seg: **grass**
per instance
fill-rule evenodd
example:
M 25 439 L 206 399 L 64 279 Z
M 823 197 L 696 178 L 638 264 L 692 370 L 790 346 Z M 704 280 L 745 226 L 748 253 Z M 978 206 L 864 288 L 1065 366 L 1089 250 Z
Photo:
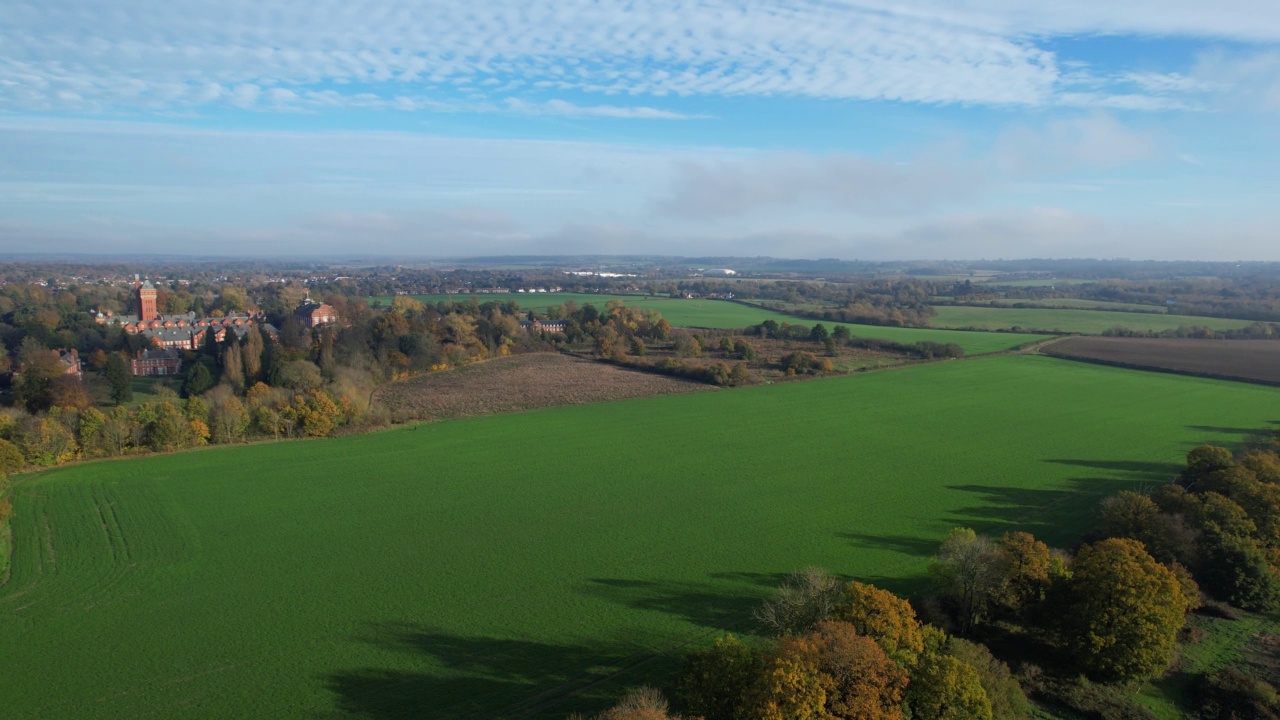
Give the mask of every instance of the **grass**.
M 11 672 L 0 674 L 7 718 L 219 718 L 251 714 L 271 718 L 561 718 L 577 707 L 597 708 L 624 686 L 662 678 L 680 647 L 726 629 L 746 630 L 750 610 L 786 572 L 814 563 L 906 594 L 920 589 L 929 556 L 950 527 L 969 526 L 989 534 L 1020 527 L 1060 545 L 1079 537 L 1101 496 L 1168 478 L 1187 449 L 1206 441 L 1230 443 L 1275 417 L 1277 391 L 1258 386 L 1115 369 L 1035 356 L 1007 356 L 924 365 L 865 375 L 494 416 L 321 441 L 275 443 L 75 466 L 28 477 L 15 486 L 13 579 L 0 590 L 0 644 Z
M 1213 673 L 1233 665 L 1240 665 L 1244 657 L 1244 651 L 1251 638 L 1260 633 L 1280 634 L 1280 617 L 1264 614 L 1242 613 L 1242 617 L 1236 620 L 1192 614 L 1188 625 L 1202 629 L 1204 637 L 1195 643 L 1179 645 L 1180 657 L 1177 664 L 1179 672 L 1146 684 L 1137 698 L 1140 703 L 1163 720 L 1175 720 L 1185 717 L 1193 702 L 1193 685 L 1195 676 Z
M 721 329 L 743 328 L 757 325 L 766 320 L 810 326 L 820 321 L 776 312 L 727 301 L 703 299 L 677 299 L 662 297 L 562 293 L 530 294 L 476 295 L 479 302 L 514 300 L 524 309 L 543 311 L 548 307 L 572 300 L 580 305 L 590 303 L 601 309 L 608 300 L 620 299 L 632 305 L 657 310 L 672 326 Z M 899 328 L 867 325 L 845 324 L 855 336 L 884 339 L 906 343 L 925 341 L 959 344 L 969 355 L 1005 351 L 1023 344 L 1047 338 L 1043 335 L 959 331 L 929 328 Z M 420 300 L 435 302 L 452 299 L 458 302 L 469 302 L 471 296 L 457 295 L 426 295 L 413 297 Z M 824 322 L 829 330 L 841 323 Z M 388 304 L 390 298 L 369 298 Z
M 1088 334 L 1099 334 L 1116 326 L 1141 331 L 1157 331 L 1172 330 L 1182 326 L 1200 326 L 1223 330 L 1247 327 L 1250 321 L 1160 314 L 1119 312 L 1081 309 L 1001 308 L 966 306 L 937 306 L 937 316 L 930 321 L 933 326 L 941 328 L 973 327 L 994 330 L 1018 328 Z

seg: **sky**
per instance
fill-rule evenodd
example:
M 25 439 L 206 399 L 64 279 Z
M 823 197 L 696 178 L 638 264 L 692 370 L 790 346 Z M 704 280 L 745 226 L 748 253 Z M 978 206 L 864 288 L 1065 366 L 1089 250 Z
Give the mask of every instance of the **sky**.
M 1274 0 L 772 0 L 125 0 L 6 0 L 0 4 L 0 253 L 146 253 L 283 257 L 634 254 L 756 256 L 878 260 L 1061 257 L 1280 261 L 1280 9 Z

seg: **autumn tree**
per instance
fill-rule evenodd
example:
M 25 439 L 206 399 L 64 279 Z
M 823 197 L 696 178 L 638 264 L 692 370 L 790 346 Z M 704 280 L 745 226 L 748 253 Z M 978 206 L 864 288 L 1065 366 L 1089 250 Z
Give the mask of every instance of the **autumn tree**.
M 847 622 L 860 633 L 876 641 L 891 658 L 905 666 L 912 665 L 924 648 L 920 624 L 913 609 L 908 602 L 885 590 L 855 581 L 844 586 L 843 592 L 831 614 L 832 619 Z
M 22 452 L 18 447 L 8 440 L 0 439 L 0 475 L 7 476 L 21 471 L 26 465 Z
M 1084 669 L 1105 678 L 1125 681 L 1149 678 L 1166 668 L 1171 660 L 1178 630 L 1183 626 L 1188 603 L 1174 574 L 1147 553 L 1140 542 L 1131 539 L 1111 538 L 1083 547 L 1076 556 L 1067 590 L 1069 599 L 1062 625 L 1064 640 Z
M 744 720 L 828 720 L 825 708 L 827 697 L 822 677 L 816 665 L 806 658 L 790 654 L 776 654 L 767 659 L 750 693 Z
M 73 375 L 61 374 L 53 379 L 49 387 L 49 395 L 51 407 L 71 408 L 81 410 L 89 407 L 93 404 L 88 392 L 81 379 Z
M 1049 547 L 1028 532 L 1014 532 L 1003 535 L 996 548 L 1003 560 L 1004 576 L 993 594 L 993 601 L 1010 612 L 1018 614 L 1038 605 L 1044 601 L 1050 585 L 1053 556 Z
M 838 621 L 824 621 L 817 624 L 813 631 L 783 639 L 778 654 L 797 658 L 816 668 L 825 699 L 823 705 L 824 717 L 854 720 L 900 720 L 904 718 L 901 702 L 909 679 L 906 671 L 889 657 L 873 639 L 858 633 L 852 624 Z
M 912 670 L 907 699 L 914 720 L 992 720 L 992 708 L 977 670 L 970 665 L 951 655 L 939 653 L 926 653 Z

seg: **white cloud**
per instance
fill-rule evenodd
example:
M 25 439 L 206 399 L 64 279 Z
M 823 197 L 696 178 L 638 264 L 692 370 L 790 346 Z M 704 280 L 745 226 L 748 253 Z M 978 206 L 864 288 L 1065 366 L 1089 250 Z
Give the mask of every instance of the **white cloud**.
M 642 106 L 588 105 L 579 105 L 561 100 L 555 99 L 540 103 L 529 102 L 516 98 L 509 98 L 502 104 L 509 110 L 518 114 L 554 116 L 576 118 L 652 119 L 673 120 L 704 119 L 709 116 L 698 114 L 686 114 Z

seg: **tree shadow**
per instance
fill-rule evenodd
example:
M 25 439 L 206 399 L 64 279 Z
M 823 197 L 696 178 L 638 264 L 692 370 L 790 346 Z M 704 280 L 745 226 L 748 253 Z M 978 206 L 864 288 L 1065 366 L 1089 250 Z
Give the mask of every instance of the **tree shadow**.
M 1255 435 L 1268 434 L 1268 430 L 1264 428 L 1253 427 L 1247 428 L 1218 426 L 1196 425 L 1188 425 L 1186 428 L 1199 431 L 1242 436 L 1242 438 L 1248 438 Z M 1280 424 L 1275 421 L 1268 421 L 1268 424 Z
M 681 582 L 667 582 L 598 578 L 589 579 L 585 593 L 634 609 L 659 612 L 676 617 L 703 628 L 728 632 L 751 632 L 756 630 L 752 619 L 754 610 L 784 578 L 783 574 L 724 573 L 717 575 L 722 579 L 745 579 L 746 589 L 727 588 L 722 585 Z
M 1145 476 L 1141 479 L 1153 481 L 1164 481 L 1180 473 L 1184 466 L 1177 463 L 1114 460 L 1045 459 L 1044 462 L 1073 466 L 1116 471 L 1127 474 Z
M 901 535 L 876 535 L 854 532 L 839 532 L 836 536 L 851 541 L 857 548 L 886 550 L 917 557 L 930 557 L 936 553 L 938 541 L 934 539 Z
M 974 529 L 978 533 L 997 537 L 1007 532 L 1026 531 L 1052 546 L 1065 547 L 1076 544 L 1095 522 L 1098 505 L 1103 499 L 1120 491 L 1140 489 L 1144 483 L 1136 480 L 1090 477 L 1068 478 L 1069 487 L 1062 489 L 1035 489 L 977 485 L 947 486 L 951 489 L 973 493 L 981 497 L 981 503 L 953 510 L 952 515 L 960 525 Z
M 366 668 L 329 674 L 324 679 L 325 687 L 335 695 L 335 710 L 343 716 L 381 719 L 404 718 L 438 718 L 442 720 L 516 719 L 542 717 L 562 717 L 575 710 L 597 710 L 614 700 L 623 686 L 656 682 L 667 676 L 676 661 L 673 655 L 607 641 L 586 645 L 554 644 L 531 641 L 462 636 L 411 623 L 384 623 L 375 625 L 362 640 L 387 649 L 409 653 L 438 667 L 436 673 L 379 668 Z

